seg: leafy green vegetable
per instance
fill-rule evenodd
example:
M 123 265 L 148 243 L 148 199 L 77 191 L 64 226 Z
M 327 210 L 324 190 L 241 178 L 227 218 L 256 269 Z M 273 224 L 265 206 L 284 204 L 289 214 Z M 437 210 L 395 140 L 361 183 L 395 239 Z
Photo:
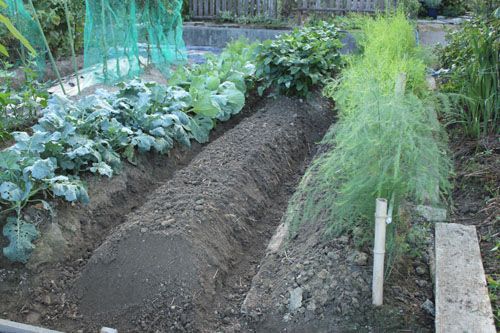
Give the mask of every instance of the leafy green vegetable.
M 339 29 L 335 26 L 326 22 L 322 22 L 316 26 L 295 29 L 292 33 L 281 35 L 277 40 L 265 42 L 258 59 L 257 75 L 260 79 L 258 91 L 261 95 L 269 88 L 274 87 L 278 95 L 282 93 L 292 95 L 307 96 L 313 87 L 322 83 L 326 78 L 331 77 L 338 73 L 343 63 L 340 53 L 342 46 Z
M 15 145 L 4 151 L 0 151 L 0 204 L 8 211 L 14 211 L 17 216 L 3 228 L 12 243 L 5 250 L 11 260 L 25 262 L 34 246 L 30 242 L 36 238 L 34 227 L 20 219 L 21 210 L 32 201 L 40 201 L 49 209 L 45 202 L 34 197 L 42 191 L 67 201 L 88 203 L 90 199 L 84 185 L 78 176 L 85 171 L 111 178 L 121 167 L 121 156 L 131 163 L 136 163 L 136 151 L 142 152 L 155 151 L 162 154 L 167 153 L 176 142 L 189 147 L 192 139 L 202 143 L 207 142 L 216 120 L 226 120 L 241 111 L 245 102 L 245 93 L 254 73 L 252 62 L 255 45 L 249 46 L 237 41 L 218 58 L 210 60 L 207 64 L 178 70 L 171 79 L 171 84 L 178 81 L 178 85 L 167 86 L 135 80 L 117 85 L 120 91 L 114 92 L 99 90 L 93 95 L 74 101 L 64 97 L 55 96 L 50 99 L 37 124 L 32 127 L 31 132 L 14 132 Z M 13 231 L 24 237 L 13 238 Z

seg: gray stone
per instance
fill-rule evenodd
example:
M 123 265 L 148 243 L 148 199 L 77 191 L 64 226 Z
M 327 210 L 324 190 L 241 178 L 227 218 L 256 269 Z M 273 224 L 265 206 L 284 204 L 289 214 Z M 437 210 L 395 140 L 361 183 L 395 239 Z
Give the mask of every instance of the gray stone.
M 416 280 L 416 283 L 419 287 L 424 288 L 427 286 L 427 281 L 423 280 Z
M 417 266 L 415 270 L 418 275 L 425 275 L 427 271 L 426 270 L 425 268 L 421 266 Z
M 118 333 L 118 331 L 116 329 L 107 327 L 102 327 L 100 331 L 100 333 Z
M 337 239 L 338 243 L 343 244 L 347 244 L 349 241 L 349 237 L 345 235 L 342 236 Z
M 356 251 L 353 255 L 352 258 L 352 260 L 356 265 L 363 266 L 367 265 L 368 261 L 368 257 L 369 258 L 367 254 L 363 252 Z
M 303 292 L 302 288 L 299 287 L 294 289 L 290 292 L 289 304 L 288 307 L 291 312 L 293 312 L 299 309 L 302 305 L 302 296 Z
M 437 223 L 435 233 L 435 275 L 435 293 L 436 311 L 435 324 L 437 333 L 454 332 L 471 332 L 496 333 L 494 319 L 486 282 L 477 235 L 475 227 L 449 223 Z
M 318 274 L 318 278 L 322 279 L 320 280 L 325 280 L 328 276 L 328 271 L 326 269 L 322 269 Z
M 41 333 L 62 333 L 62 332 L 46 329 L 41 327 L 37 327 L 20 323 L 10 321 L 6 320 L 0 319 L 0 332 L 9 333 L 15 333 L 24 332 L 28 333 L 32 332 Z M 40 314 L 34 316 L 38 318 L 29 318 L 32 313 L 28 314 L 27 321 L 34 320 L 38 321 Z
M 421 306 L 422 310 L 423 309 L 430 314 L 430 315 L 435 316 L 435 308 L 433 302 L 431 300 L 427 299 Z
M 175 219 L 172 218 L 161 222 L 161 225 L 165 227 L 167 227 L 173 225 L 175 223 Z
M 316 310 L 316 305 L 314 301 L 311 301 L 307 306 L 307 310 L 313 312 Z
M 338 259 L 339 255 L 338 257 L 338 254 L 332 251 L 330 252 L 328 252 L 327 255 L 328 258 L 334 260 Z
M 447 219 L 447 210 L 445 209 L 437 208 L 429 206 L 421 205 L 420 205 L 415 208 L 416 213 L 429 222 L 445 222 Z
M 283 223 L 279 225 L 274 234 L 268 245 L 267 250 L 268 253 L 276 253 L 279 249 L 282 243 L 288 233 L 288 224 Z M 297 268 L 299 265 L 301 264 L 297 264 Z

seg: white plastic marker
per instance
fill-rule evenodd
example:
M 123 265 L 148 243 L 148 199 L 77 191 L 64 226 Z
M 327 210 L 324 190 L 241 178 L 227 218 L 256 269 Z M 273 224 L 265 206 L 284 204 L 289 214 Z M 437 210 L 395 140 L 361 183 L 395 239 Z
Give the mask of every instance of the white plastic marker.
M 378 306 L 383 305 L 383 293 L 384 271 L 385 242 L 386 236 L 387 206 L 387 200 L 379 198 L 376 201 L 375 226 L 374 256 L 373 276 L 372 287 L 372 297 L 373 305 Z

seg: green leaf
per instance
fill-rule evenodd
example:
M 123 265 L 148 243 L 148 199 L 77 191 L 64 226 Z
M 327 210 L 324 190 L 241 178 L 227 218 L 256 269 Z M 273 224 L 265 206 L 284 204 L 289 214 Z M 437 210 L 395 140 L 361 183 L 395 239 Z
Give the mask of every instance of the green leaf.
M 162 154 L 166 152 L 172 148 L 173 146 L 173 140 L 169 137 L 165 137 L 167 138 L 155 138 L 155 140 L 153 144 L 154 149 L 158 152 Z
M 221 109 L 219 105 L 213 98 L 209 91 L 204 91 L 198 95 L 196 99 L 193 104 L 193 111 L 194 113 L 206 116 L 213 118 L 216 117 L 219 112 L 221 112 Z
M 165 137 L 166 135 L 166 133 L 163 127 L 158 127 L 150 131 L 150 134 L 156 137 Z
M 137 165 L 137 159 L 135 153 L 135 147 L 133 144 L 129 144 L 125 149 L 123 153 L 128 162 L 134 165 Z
M 212 129 L 214 125 L 213 120 L 209 117 L 198 115 L 191 119 L 190 127 L 192 136 L 197 142 L 201 143 L 205 143 L 209 141 L 209 134 Z
M 25 168 L 24 172 L 27 173 L 31 173 L 32 177 L 35 179 L 40 180 L 46 178 L 50 178 L 54 177 L 54 172 L 56 168 L 56 164 L 53 159 L 49 158 L 45 159 L 44 159 L 36 161 L 32 166 Z
M 0 169 L 7 170 L 20 171 L 21 169 L 19 162 L 21 160 L 21 156 L 18 152 L 11 150 L 2 150 L 4 151 L 0 151 Z
M 24 191 L 17 185 L 11 182 L 3 182 L 0 186 L 0 196 L 3 200 L 11 202 L 19 202 L 23 200 L 24 195 Z
M 6 28 L 10 31 L 13 36 L 17 39 L 29 50 L 32 55 L 36 55 L 37 53 L 35 50 L 24 36 L 14 27 L 12 23 L 8 18 L 1 14 L 0 15 L 0 23 L 3 23 Z
M 107 163 L 103 162 L 99 162 L 97 163 L 93 163 L 91 168 L 90 169 L 91 172 L 94 173 L 98 173 L 101 175 L 107 176 L 107 177 L 111 178 L 113 175 L 113 170 Z
M 7 57 L 9 56 L 9 54 L 6 47 L 2 44 L 0 42 L 0 53 Z
M 145 134 L 139 134 L 133 138 L 131 142 L 132 144 L 133 145 L 138 147 L 139 151 L 144 152 L 150 151 L 155 142 L 155 138 L 149 135 Z
M 219 86 L 219 95 L 223 96 L 227 99 L 227 103 L 221 108 L 228 112 L 232 114 L 237 114 L 242 110 L 245 103 L 245 96 L 242 92 L 238 90 L 233 82 L 225 82 Z
M 220 84 L 220 80 L 218 76 L 209 76 L 206 81 L 206 88 L 211 91 L 213 91 L 217 90 L 217 89 Z
M 259 96 L 263 96 L 264 91 L 268 88 L 267 87 L 262 85 L 257 88 L 257 89 Z
M 64 197 L 66 201 L 70 202 L 79 201 L 83 203 L 88 203 L 89 201 L 88 193 L 81 182 L 76 180 L 71 180 L 65 176 L 58 176 L 49 180 L 50 187 L 54 195 Z
M 8 246 L 3 249 L 3 253 L 11 262 L 17 262 L 26 263 L 35 247 L 32 243 L 39 235 L 39 234 L 35 226 L 17 218 L 13 217 L 9 217 L 6 224 L 3 229 L 3 235 L 8 238 L 10 242 Z

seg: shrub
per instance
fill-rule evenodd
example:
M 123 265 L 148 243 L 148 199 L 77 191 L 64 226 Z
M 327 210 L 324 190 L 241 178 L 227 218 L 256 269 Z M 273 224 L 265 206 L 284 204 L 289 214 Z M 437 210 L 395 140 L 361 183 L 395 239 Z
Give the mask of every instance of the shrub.
M 442 86 L 445 91 L 456 93 L 460 96 L 460 106 L 453 114 L 445 114 L 451 122 L 462 124 L 468 134 L 476 137 L 490 133 L 500 133 L 500 102 L 498 94 L 500 82 L 499 60 L 500 48 L 500 20 L 493 18 L 489 19 L 478 18 L 464 24 L 460 30 L 448 34 L 449 45 L 440 50 L 439 55 L 441 66 L 451 69 L 451 73 L 447 78 L 447 82 Z
M 421 2 L 418 0 L 403 0 L 399 2 L 403 9 L 410 18 L 417 18 L 418 15 L 420 10 L 421 10 L 422 6 Z
M 443 0 L 441 6 L 441 10 L 444 16 L 459 16 L 465 14 L 465 13 L 467 9 L 465 0 Z
M 339 51 L 342 47 L 339 29 L 332 25 L 322 21 L 319 25 L 295 30 L 289 34 L 281 35 L 277 40 L 265 42 L 258 58 L 257 76 L 261 77 L 258 89 L 260 94 L 270 87 L 275 88 L 277 94 L 307 96 L 313 87 L 322 83 L 326 78 L 335 75 L 340 69 L 343 61 Z

